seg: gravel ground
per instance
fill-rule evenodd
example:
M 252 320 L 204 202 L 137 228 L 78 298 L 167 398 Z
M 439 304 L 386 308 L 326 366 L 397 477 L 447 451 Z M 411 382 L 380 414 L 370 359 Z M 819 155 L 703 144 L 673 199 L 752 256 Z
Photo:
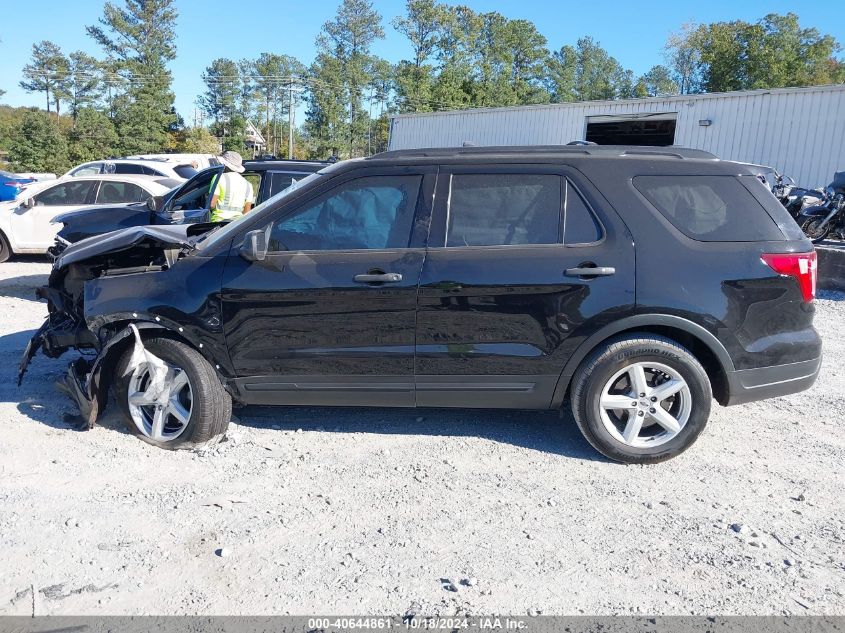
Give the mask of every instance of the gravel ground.
M 845 294 L 827 293 L 818 301 L 817 324 L 826 342 L 823 375 L 811 392 L 727 409 L 716 406 L 708 429 L 689 452 L 665 464 L 647 467 L 617 465 L 601 459 L 580 436 L 570 415 L 536 412 L 273 408 L 242 408 L 225 441 L 205 453 L 161 452 L 127 435 L 113 408 L 91 432 L 74 432 L 62 420 L 73 406 L 52 387 L 66 363 L 37 357 L 21 390 L 14 385 L 18 357 L 47 308 L 32 299 L 34 287 L 45 282 L 49 267 L 43 260 L 29 259 L 0 265 L 0 504 L 0 614 L 401 614 L 412 608 L 427 614 L 483 613 L 606 614 L 845 614 L 845 484 L 842 400 L 845 393 Z

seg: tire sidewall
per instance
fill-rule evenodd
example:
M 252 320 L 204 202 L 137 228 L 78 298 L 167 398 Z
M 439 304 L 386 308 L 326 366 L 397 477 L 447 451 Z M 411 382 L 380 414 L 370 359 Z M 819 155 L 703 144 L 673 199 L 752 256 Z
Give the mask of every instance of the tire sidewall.
M 115 398 L 125 418 L 128 430 L 133 434 L 149 444 L 162 448 L 174 450 L 194 448 L 198 444 L 195 437 L 205 403 L 209 402 L 209 394 L 203 393 L 202 383 L 195 365 L 195 359 L 190 358 L 184 350 L 183 344 L 171 340 L 153 339 L 144 342 L 146 349 L 166 362 L 186 372 L 189 380 L 192 392 L 192 408 L 190 417 L 185 429 L 176 439 L 169 441 L 157 441 L 144 435 L 137 427 L 130 413 L 128 397 L 132 374 L 128 367 L 129 361 L 132 354 L 132 347 L 126 350 L 118 364 L 114 392 Z
M 12 254 L 11 246 L 6 236 L 0 231 L 0 263 L 6 262 L 11 258 Z
M 592 439 L 598 444 L 602 453 L 611 458 L 626 462 L 631 458 L 645 458 L 649 461 L 661 461 L 681 453 L 694 443 L 705 427 L 710 413 L 712 394 L 706 374 L 698 363 L 655 341 L 649 341 L 647 345 L 632 346 L 604 357 L 589 376 L 587 388 L 581 393 L 583 400 L 581 404 Z M 635 362 L 656 363 L 666 365 L 679 373 L 686 382 L 692 398 L 692 407 L 689 418 L 679 435 L 662 445 L 652 448 L 638 448 L 622 444 L 609 433 L 601 420 L 600 398 L 606 384 L 616 373 Z

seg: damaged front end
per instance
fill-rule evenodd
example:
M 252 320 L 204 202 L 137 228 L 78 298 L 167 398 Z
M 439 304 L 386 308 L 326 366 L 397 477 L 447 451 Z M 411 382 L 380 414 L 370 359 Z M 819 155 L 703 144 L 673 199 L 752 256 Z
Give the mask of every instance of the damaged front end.
M 109 380 L 103 379 L 116 360 L 115 348 L 123 344 L 127 346 L 134 340 L 140 345 L 139 330 L 163 327 L 155 322 L 116 322 L 104 326 L 98 319 L 96 332 L 91 326 L 90 313 L 86 319 L 86 289 L 91 283 L 104 278 L 166 271 L 194 248 L 187 227 L 137 227 L 84 240 L 65 249 L 55 261 L 47 286 L 37 289 L 36 296 L 47 301 L 48 317 L 28 343 L 20 362 L 18 382 L 19 387 L 33 357 L 41 350 L 48 358 L 57 358 L 73 348 L 83 355 L 71 362 L 67 375 L 56 385 L 74 400 L 81 412 L 81 428 L 91 428 L 106 404 Z

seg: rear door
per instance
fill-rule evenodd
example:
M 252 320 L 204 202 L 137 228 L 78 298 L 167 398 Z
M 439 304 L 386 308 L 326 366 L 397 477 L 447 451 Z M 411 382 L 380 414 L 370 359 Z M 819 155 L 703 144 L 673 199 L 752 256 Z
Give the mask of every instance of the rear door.
M 442 167 L 439 175 L 428 252 L 420 280 L 416 353 L 416 385 L 418 406 L 456 406 L 545 408 L 550 405 L 557 380 L 568 357 L 592 330 L 633 311 L 635 300 L 634 248 L 626 227 L 597 190 L 575 169 L 557 166 L 509 165 Z

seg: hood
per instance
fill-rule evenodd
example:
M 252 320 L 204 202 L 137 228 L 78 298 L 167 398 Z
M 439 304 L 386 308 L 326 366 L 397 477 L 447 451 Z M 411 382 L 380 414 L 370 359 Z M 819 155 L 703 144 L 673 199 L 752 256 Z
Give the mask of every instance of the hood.
M 84 207 L 55 216 L 52 221 L 54 223 L 65 223 L 76 220 L 76 221 L 83 220 L 93 214 L 97 215 L 106 214 L 115 211 L 124 210 L 141 211 L 149 213 L 146 202 L 135 202 L 131 203 L 126 203 L 106 205 L 95 205 Z
M 66 248 L 57 259 L 54 264 L 54 270 L 63 268 L 69 265 L 101 256 L 128 250 L 143 243 L 162 249 L 177 249 L 188 246 L 192 246 L 193 239 L 189 236 L 190 225 L 171 225 L 167 226 L 146 226 L 132 227 L 84 239 Z

